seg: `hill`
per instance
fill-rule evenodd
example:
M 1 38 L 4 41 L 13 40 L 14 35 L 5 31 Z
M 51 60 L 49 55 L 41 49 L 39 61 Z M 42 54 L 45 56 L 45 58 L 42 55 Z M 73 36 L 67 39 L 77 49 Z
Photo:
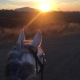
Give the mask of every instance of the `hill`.
M 18 8 L 14 10 L 16 11 L 20 11 L 23 12 L 21 11 L 30 12 L 35 12 L 40 11 L 38 9 L 27 7 L 21 7 L 23 8 Z

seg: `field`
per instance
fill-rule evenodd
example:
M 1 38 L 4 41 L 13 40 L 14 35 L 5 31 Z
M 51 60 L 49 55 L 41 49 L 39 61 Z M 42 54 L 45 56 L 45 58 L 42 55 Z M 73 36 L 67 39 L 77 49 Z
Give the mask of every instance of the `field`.
M 24 28 L 25 30 L 25 34 L 27 38 L 32 38 L 32 36 L 36 33 L 39 28 L 44 36 L 49 36 L 53 35 L 58 36 L 63 35 L 76 33 L 80 33 L 80 12 L 50 12 L 46 13 L 34 12 L 19 12 L 7 10 L 0 10 L 0 42 L 8 40 L 8 41 L 11 40 L 17 39 L 18 35 L 20 31 L 20 30 Z
M 41 31 L 43 36 L 43 40 L 42 44 L 44 53 L 45 51 L 46 57 L 45 55 L 47 62 L 47 66 L 44 72 L 44 80 L 80 80 L 80 46 L 80 12 L 56 12 L 42 13 L 42 15 L 38 15 L 37 17 L 35 16 L 39 13 L 33 13 L 33 16 L 32 13 L 19 12 L 9 11 L 2 10 L 1 12 L 0 10 L 0 80 L 5 80 L 5 74 L 4 76 L 5 70 L 5 68 L 7 60 L 7 56 L 8 52 L 12 49 L 12 46 L 16 44 L 17 39 L 20 32 L 20 30 L 24 28 L 25 30 L 26 39 L 32 39 L 35 34 L 39 28 Z
M 80 80 L 80 34 L 75 34 L 77 35 L 69 35 L 58 37 L 53 37 L 55 36 L 44 38 L 43 36 L 43 44 L 42 42 L 43 49 L 46 55 L 45 57 L 46 57 L 47 62 L 47 66 L 44 72 L 44 80 Z M 7 59 L 7 53 L 11 50 L 12 46 L 17 42 L 15 41 L 16 42 L 5 43 L 7 42 L 0 44 L 0 80 L 5 80 L 4 72 Z

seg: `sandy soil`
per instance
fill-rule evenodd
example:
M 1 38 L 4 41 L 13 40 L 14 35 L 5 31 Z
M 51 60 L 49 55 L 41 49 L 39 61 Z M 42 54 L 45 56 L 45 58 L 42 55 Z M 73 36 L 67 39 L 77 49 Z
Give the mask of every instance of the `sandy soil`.
M 43 38 L 43 44 L 42 42 L 43 49 L 46 55 L 45 58 L 46 56 L 47 62 L 47 66 L 44 72 L 44 80 L 80 80 L 80 34 L 75 34 L 77 35 L 71 35 L 59 37 L 52 37 L 54 36 L 47 38 Z M 7 53 L 11 50 L 12 46 L 16 43 L 15 42 L 11 43 L 5 43 L 7 42 L 0 44 L 0 80 L 5 80 L 4 71 L 5 73 L 5 67 L 7 59 Z

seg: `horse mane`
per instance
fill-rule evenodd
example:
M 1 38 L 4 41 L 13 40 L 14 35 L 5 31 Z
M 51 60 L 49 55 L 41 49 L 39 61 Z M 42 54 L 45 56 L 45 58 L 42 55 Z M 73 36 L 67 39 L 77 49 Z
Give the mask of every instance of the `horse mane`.
M 23 40 L 22 43 L 24 44 L 25 43 L 30 45 L 31 43 L 32 45 L 33 40 Z M 42 47 L 41 43 L 38 47 L 38 51 L 39 50 L 43 52 L 43 55 L 45 55 L 42 48 Z
M 24 63 L 21 62 L 21 59 L 19 51 L 19 46 L 17 43 L 17 45 L 13 47 L 12 51 L 10 51 L 8 55 L 8 59 L 7 64 L 5 70 L 5 75 L 7 78 L 7 80 L 37 80 L 37 78 L 35 74 L 34 73 L 35 68 L 34 67 L 32 64 L 26 62 Z

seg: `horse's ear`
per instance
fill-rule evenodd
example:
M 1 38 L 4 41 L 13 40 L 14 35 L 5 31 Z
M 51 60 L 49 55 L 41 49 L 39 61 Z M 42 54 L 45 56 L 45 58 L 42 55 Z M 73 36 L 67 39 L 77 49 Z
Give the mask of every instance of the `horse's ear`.
M 17 43 L 21 44 L 21 42 L 25 39 L 24 30 L 25 29 L 22 29 L 19 35 L 19 37 Z
M 41 44 L 42 40 L 42 35 L 40 30 L 39 29 L 35 36 L 32 43 L 32 46 L 37 47 Z

